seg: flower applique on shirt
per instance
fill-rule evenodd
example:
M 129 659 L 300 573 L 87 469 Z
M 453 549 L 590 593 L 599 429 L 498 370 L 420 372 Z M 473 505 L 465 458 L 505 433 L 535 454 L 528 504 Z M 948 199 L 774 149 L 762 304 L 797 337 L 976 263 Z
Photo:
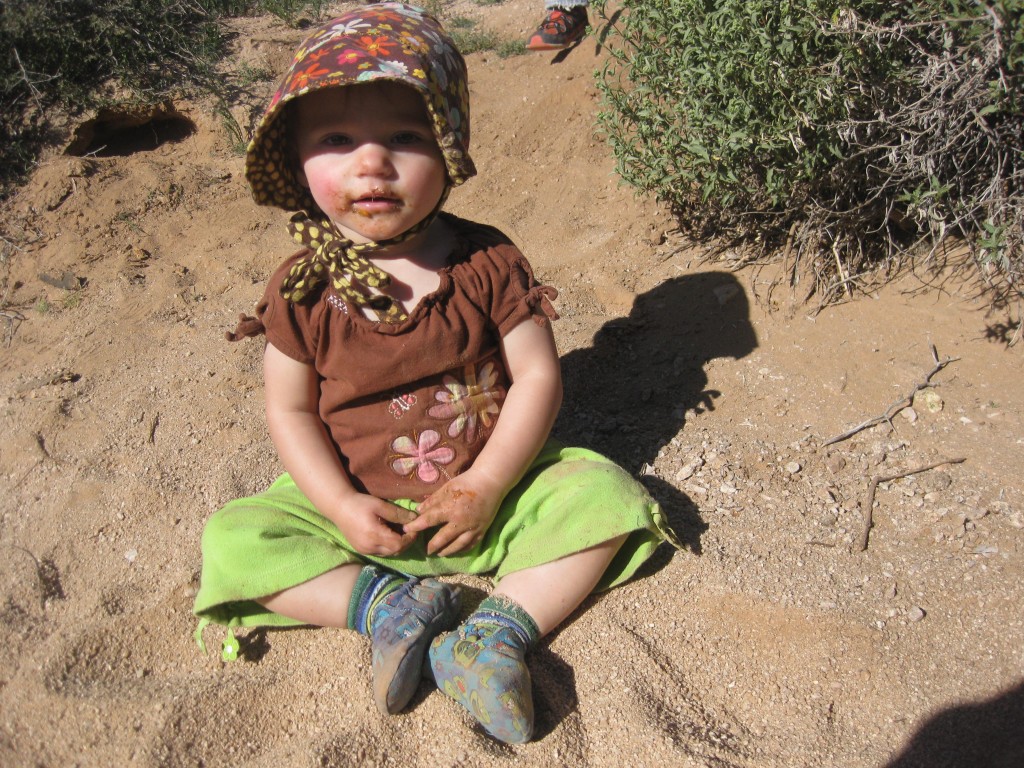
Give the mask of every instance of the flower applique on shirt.
M 500 403 L 504 396 L 504 389 L 498 384 L 499 372 L 495 361 L 489 361 L 480 366 L 470 365 L 464 367 L 461 380 L 454 375 L 448 374 L 442 379 L 443 386 L 434 393 L 435 404 L 427 408 L 427 415 L 446 423 L 444 431 L 448 438 L 471 444 L 492 428 L 500 411 Z M 443 468 L 456 459 L 456 452 L 445 440 L 440 431 L 429 429 L 396 438 L 390 444 L 389 466 L 394 473 L 403 477 L 415 477 L 421 482 L 432 484 L 450 475 Z M 388 404 L 388 412 L 398 420 L 417 403 L 414 395 L 396 395 Z
M 483 429 L 489 430 L 497 418 L 500 408 L 499 402 L 504 396 L 503 388 L 497 386 L 498 374 L 496 364 L 491 360 L 478 369 L 471 364 L 464 369 L 464 381 L 460 381 L 450 374 L 443 378 L 444 388 L 436 392 L 434 396 L 437 403 L 428 409 L 428 415 L 434 418 L 449 421 L 446 434 L 453 439 L 462 435 L 467 443 L 474 443 Z
M 400 476 L 409 477 L 415 474 L 420 481 L 429 484 L 435 483 L 443 476 L 449 478 L 443 467 L 455 459 L 455 450 L 444 444 L 440 435 L 437 431 L 429 429 L 411 436 L 401 436 L 393 440 L 390 447 L 393 452 L 389 462 L 393 471 Z

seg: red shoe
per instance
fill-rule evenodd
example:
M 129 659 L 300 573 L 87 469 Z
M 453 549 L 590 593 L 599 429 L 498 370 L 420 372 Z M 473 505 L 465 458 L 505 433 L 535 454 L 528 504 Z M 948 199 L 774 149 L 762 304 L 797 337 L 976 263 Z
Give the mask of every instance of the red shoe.
M 568 9 L 552 8 L 534 33 L 527 41 L 526 48 L 530 50 L 556 50 L 571 47 L 581 40 L 585 33 L 589 23 L 586 6 L 575 6 Z

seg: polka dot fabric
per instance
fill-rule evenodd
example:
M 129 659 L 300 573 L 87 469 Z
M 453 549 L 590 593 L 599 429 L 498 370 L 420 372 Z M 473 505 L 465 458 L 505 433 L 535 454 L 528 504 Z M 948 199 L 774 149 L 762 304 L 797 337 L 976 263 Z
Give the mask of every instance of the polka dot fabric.
M 256 203 L 294 211 L 311 209 L 315 202 L 295 178 L 288 140 L 284 109 L 290 101 L 315 90 L 383 79 L 409 84 L 423 95 L 435 137 L 443 155 L 451 186 L 458 185 L 477 173 L 469 152 L 470 133 L 468 79 L 465 61 L 438 21 L 420 8 L 399 3 L 382 3 L 358 8 L 318 28 L 302 43 L 260 122 L 246 153 L 246 176 Z

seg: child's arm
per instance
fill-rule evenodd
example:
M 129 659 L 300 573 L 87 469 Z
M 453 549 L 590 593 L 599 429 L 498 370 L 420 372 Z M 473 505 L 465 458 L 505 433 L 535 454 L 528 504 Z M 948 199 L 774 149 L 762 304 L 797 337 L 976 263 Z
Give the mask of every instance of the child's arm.
M 504 496 L 521 478 L 546 441 L 561 404 L 562 388 L 559 360 L 549 324 L 539 325 L 531 319 L 526 319 L 504 336 L 501 347 L 511 384 L 494 430 L 470 469 L 449 481 L 419 506 L 417 520 L 404 526 L 405 532 L 414 534 L 433 526 L 442 526 L 431 538 L 427 548 L 428 554 L 451 555 L 476 545 L 486 532 Z
M 270 434 L 285 467 L 299 488 L 323 515 L 335 523 L 350 544 L 361 554 L 391 556 L 403 551 L 415 538 L 415 532 L 400 533 L 388 526 L 388 522 L 401 525 L 414 519 L 415 513 L 355 490 L 318 414 L 319 380 L 314 367 L 291 359 L 268 342 L 264 359 L 266 411 Z

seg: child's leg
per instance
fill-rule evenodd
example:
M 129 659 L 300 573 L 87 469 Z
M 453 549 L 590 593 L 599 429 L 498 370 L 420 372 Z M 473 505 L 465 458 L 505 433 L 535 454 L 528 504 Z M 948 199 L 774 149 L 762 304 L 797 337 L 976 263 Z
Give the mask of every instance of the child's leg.
M 509 574 L 503 578 L 492 594 L 507 597 L 519 604 L 531 617 L 537 626 L 541 637 L 552 631 L 573 612 L 592 591 L 627 537 L 623 535 L 591 548 L 554 561 Z
M 358 577 L 363 566 L 354 562 L 336 568 L 300 584 L 256 601 L 274 613 L 294 619 L 303 624 L 327 627 L 347 628 L 350 601 Z
M 429 644 L 437 635 L 455 626 L 459 610 L 458 590 L 434 579 L 407 578 L 373 565 L 347 564 L 295 586 L 256 601 L 268 609 L 307 624 L 354 629 L 371 637 L 374 700 L 380 711 L 386 714 L 394 714 L 405 707 L 414 694 L 422 677 Z
M 624 535 L 557 560 L 509 574 L 458 630 L 440 636 L 432 643 L 429 653 L 432 673 L 439 688 L 469 710 L 489 734 L 504 742 L 519 743 L 529 741 L 533 733 L 533 705 L 530 675 L 524 655 L 537 641 L 567 618 L 591 592 L 626 539 Z
M 200 619 L 232 626 L 291 626 L 301 624 L 353 628 L 372 637 L 374 698 L 381 711 L 395 713 L 408 703 L 419 684 L 430 639 L 458 623 L 458 591 L 433 579 L 409 579 L 379 567 L 365 565 L 333 524 L 319 513 L 286 474 L 259 496 L 232 501 L 210 518 L 203 533 L 203 581 L 193 610 Z

